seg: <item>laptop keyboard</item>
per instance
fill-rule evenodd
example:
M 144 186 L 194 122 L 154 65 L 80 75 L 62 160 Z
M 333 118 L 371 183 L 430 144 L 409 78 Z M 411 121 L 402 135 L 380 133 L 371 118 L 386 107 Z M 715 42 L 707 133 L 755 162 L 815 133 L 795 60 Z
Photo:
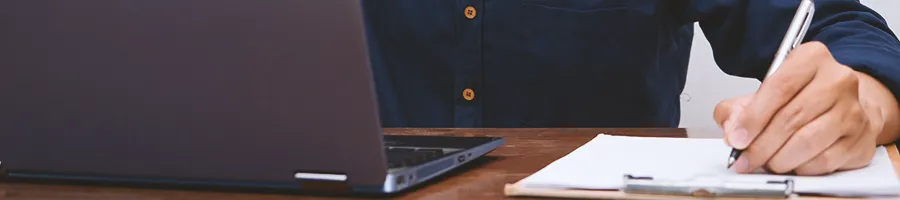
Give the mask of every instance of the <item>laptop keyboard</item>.
M 389 168 L 394 169 L 406 167 L 418 166 L 424 164 L 453 155 L 458 162 L 462 162 L 472 156 L 469 154 L 456 156 L 456 154 L 475 147 L 486 144 L 499 138 L 475 137 L 441 136 L 422 136 L 400 135 L 384 135 L 383 143 Z
M 441 157 L 445 154 L 444 150 L 440 148 L 425 148 L 403 147 L 385 147 L 385 150 L 389 169 L 390 168 L 398 168 L 418 165 Z

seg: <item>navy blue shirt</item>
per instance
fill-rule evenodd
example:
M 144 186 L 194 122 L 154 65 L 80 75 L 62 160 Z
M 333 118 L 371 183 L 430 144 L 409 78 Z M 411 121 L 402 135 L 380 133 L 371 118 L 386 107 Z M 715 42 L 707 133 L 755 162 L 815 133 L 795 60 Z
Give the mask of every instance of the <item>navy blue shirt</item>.
M 698 22 L 712 47 L 716 63 L 727 74 L 761 80 L 799 4 L 798 0 L 364 0 L 371 57 L 383 126 L 388 127 L 676 127 L 679 123 L 680 110 L 679 97 L 684 87 L 694 31 L 693 23 Z M 885 84 L 897 95 L 900 88 L 900 44 L 881 16 L 854 0 L 815 0 L 817 11 L 806 40 L 824 41 L 839 62 L 871 75 Z

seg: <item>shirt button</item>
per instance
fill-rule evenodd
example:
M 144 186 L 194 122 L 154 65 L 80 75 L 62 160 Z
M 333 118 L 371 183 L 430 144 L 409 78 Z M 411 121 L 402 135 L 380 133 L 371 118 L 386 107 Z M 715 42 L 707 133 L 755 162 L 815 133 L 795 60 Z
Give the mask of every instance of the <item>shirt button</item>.
M 477 13 L 476 9 L 472 6 L 467 6 L 464 11 L 464 14 L 467 19 L 473 19 L 475 18 Z
M 472 89 L 468 88 L 467 88 L 465 89 L 464 89 L 462 94 L 464 98 L 465 99 L 470 101 L 474 99 L 475 95 L 474 91 Z

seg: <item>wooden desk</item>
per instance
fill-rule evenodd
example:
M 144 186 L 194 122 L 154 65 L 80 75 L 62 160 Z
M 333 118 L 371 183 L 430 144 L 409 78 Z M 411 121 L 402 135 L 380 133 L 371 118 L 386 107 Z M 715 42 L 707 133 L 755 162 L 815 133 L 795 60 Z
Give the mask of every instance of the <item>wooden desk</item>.
M 667 137 L 710 137 L 711 133 L 695 133 L 681 129 L 536 129 L 386 129 L 387 134 L 408 135 L 445 135 L 468 136 L 498 136 L 506 138 L 507 144 L 487 156 L 474 161 L 467 167 L 461 168 L 450 173 L 451 176 L 444 176 L 432 181 L 414 191 L 395 196 L 396 199 L 503 199 L 503 184 L 515 182 L 535 172 L 555 160 L 560 158 L 591 139 L 599 133 L 621 135 Z M 116 199 L 153 200 L 166 199 L 341 199 L 334 197 L 318 197 L 291 195 L 180 190 L 64 185 L 27 184 L 18 183 L 12 184 L 0 184 L 0 199 Z

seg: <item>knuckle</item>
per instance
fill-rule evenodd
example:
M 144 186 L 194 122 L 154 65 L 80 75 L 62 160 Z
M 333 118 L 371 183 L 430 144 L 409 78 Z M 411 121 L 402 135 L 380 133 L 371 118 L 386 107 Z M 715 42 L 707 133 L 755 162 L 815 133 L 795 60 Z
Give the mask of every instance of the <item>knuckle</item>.
M 786 106 L 777 114 L 776 119 L 785 122 L 784 127 L 783 126 L 784 131 L 788 133 L 793 132 L 799 129 L 801 119 L 799 119 L 801 114 L 805 109 L 804 104 L 790 104 Z
M 850 105 L 849 108 L 851 113 L 849 114 L 858 115 L 865 115 L 865 111 L 859 101 L 855 100 L 856 99 L 852 99 L 847 103 Z
M 863 111 L 862 118 L 864 118 L 862 124 L 859 124 L 866 130 L 854 130 L 858 132 L 867 131 L 863 133 L 873 133 L 872 130 L 876 136 L 882 133 L 883 129 L 890 127 L 890 122 L 886 121 L 884 117 L 880 112 L 875 113 L 871 111 Z M 900 147 L 900 143 L 897 143 L 899 149 Z
M 856 144 L 856 148 L 848 148 L 845 152 L 843 159 L 845 159 L 845 162 L 840 164 L 842 165 L 838 167 L 838 170 L 849 170 L 864 167 L 870 164 L 874 155 L 875 157 L 876 150 L 871 143 L 859 143 L 861 144 Z M 860 145 L 868 146 L 868 148 L 859 148 Z
M 821 163 L 820 163 L 824 168 L 829 169 L 833 169 L 839 167 L 840 163 L 839 161 L 841 157 L 842 157 L 844 152 L 840 151 L 836 149 L 830 149 L 823 152 L 821 158 Z
M 786 134 L 778 134 L 771 131 L 773 130 L 766 128 L 759 134 L 757 138 L 754 142 L 750 144 L 745 153 L 750 152 L 757 157 L 753 158 L 760 158 L 762 162 L 767 162 L 774 157 L 781 146 L 790 136 Z
M 824 171 L 820 173 L 829 173 L 841 168 L 844 163 L 845 165 L 844 153 L 846 152 L 832 149 L 824 152 L 822 158 L 819 164 L 822 171 Z
M 796 140 L 795 147 L 792 149 L 796 149 L 799 151 L 820 151 L 820 149 L 823 149 L 823 144 L 820 142 L 815 142 L 822 140 L 817 138 L 818 134 L 814 133 L 819 131 L 808 131 L 804 132 L 800 132 L 791 137 L 797 137 L 790 140 Z
M 854 110 L 853 116 L 855 116 L 856 122 L 857 127 L 855 127 L 855 130 L 859 130 L 866 127 L 869 123 L 869 120 L 865 113 L 863 109 L 857 106 L 854 106 L 853 110 Z
M 843 89 L 856 90 L 858 89 L 859 79 L 856 75 L 856 73 L 851 69 L 844 69 L 839 71 L 836 75 L 835 79 L 838 80 L 834 83 L 839 84 L 838 87 Z M 843 68 L 845 67 L 840 67 Z
M 813 131 L 805 131 L 796 133 L 793 137 L 797 137 L 797 139 L 799 139 L 797 144 L 801 146 L 800 147 L 799 149 L 810 150 L 815 149 L 816 145 L 811 141 L 815 141 L 818 139 L 816 138 L 818 134 L 815 133 L 819 132 L 819 130 L 815 130 Z
M 777 81 L 779 82 L 783 82 L 783 84 L 778 84 L 777 86 L 773 87 L 773 93 L 775 94 L 775 98 L 777 102 L 785 101 L 791 97 L 796 93 L 798 86 L 793 86 L 795 85 L 799 85 L 789 80 L 784 80 L 786 81 Z
M 810 49 L 817 53 L 818 54 L 828 53 L 828 48 L 824 43 L 817 41 L 812 41 L 807 43 L 809 45 Z
M 818 56 L 823 55 L 823 54 L 828 52 L 828 48 L 825 44 L 818 41 L 811 41 L 800 45 L 796 50 L 798 54 L 802 54 L 805 56 Z
M 845 134 L 849 132 L 857 131 L 866 128 L 869 123 L 869 121 L 864 111 L 860 106 L 855 106 L 859 104 L 850 104 L 853 105 L 848 107 L 846 112 L 843 116 L 842 122 L 848 122 L 846 126 L 847 130 L 842 130 Z

